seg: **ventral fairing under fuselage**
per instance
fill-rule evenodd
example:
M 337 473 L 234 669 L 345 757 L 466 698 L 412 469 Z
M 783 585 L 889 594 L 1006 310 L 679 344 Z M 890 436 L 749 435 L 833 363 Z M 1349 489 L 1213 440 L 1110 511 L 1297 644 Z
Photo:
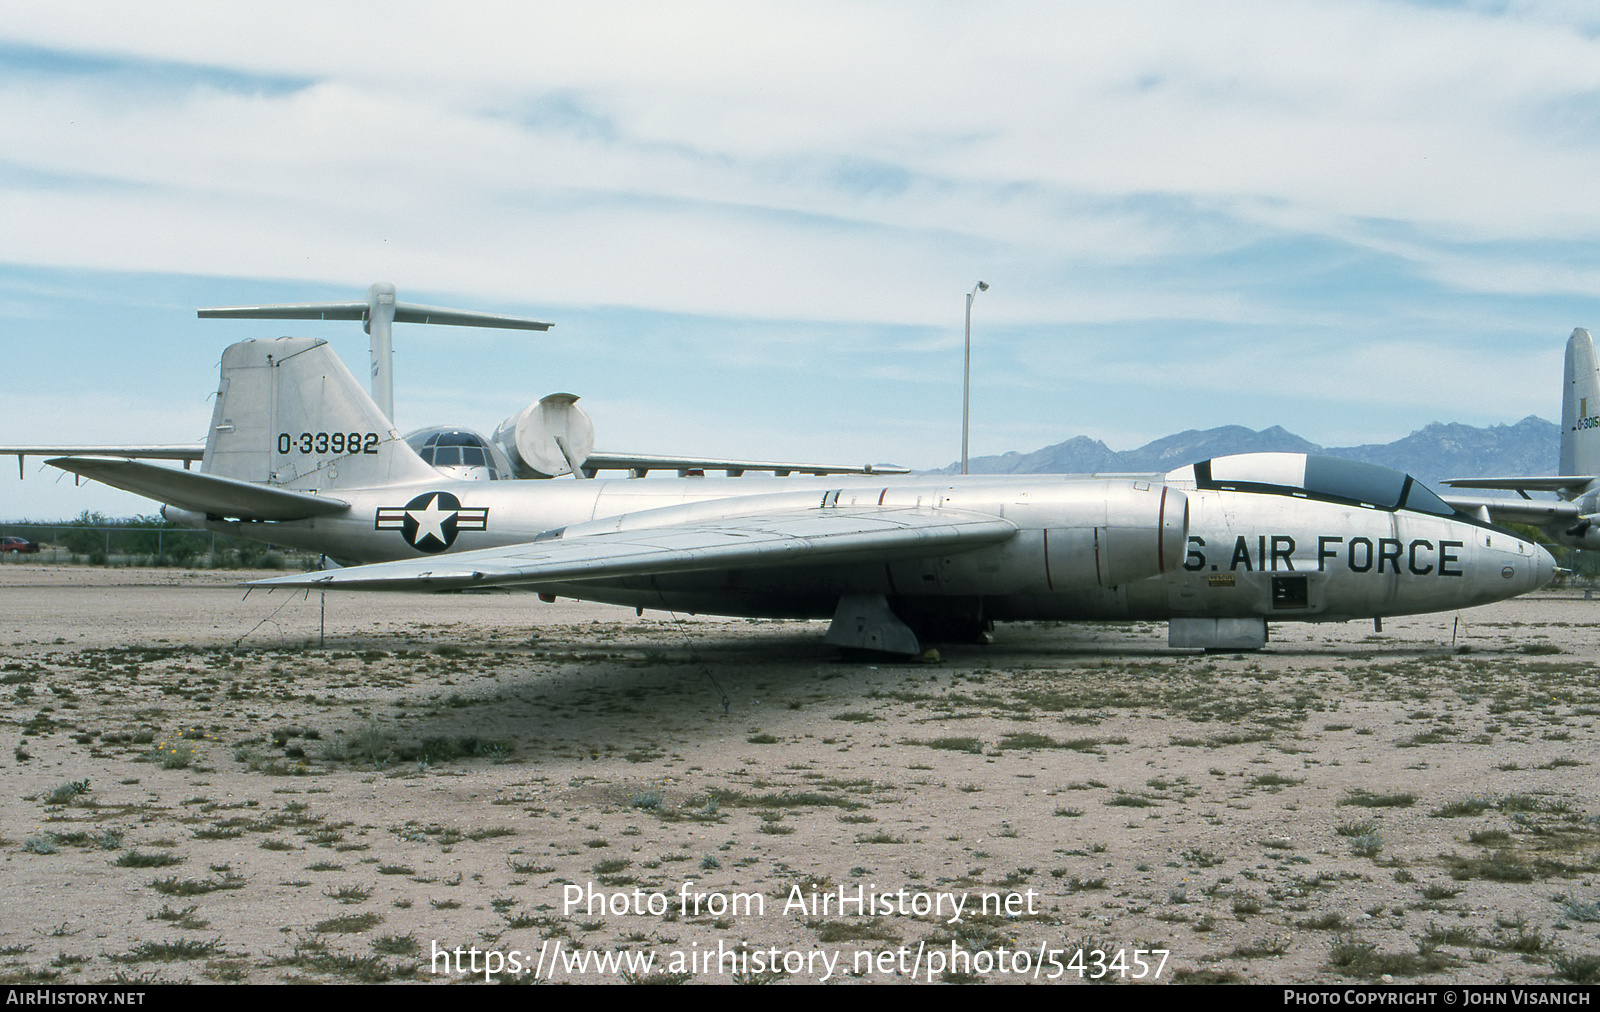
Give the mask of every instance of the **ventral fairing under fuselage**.
M 973 636 L 998 620 L 1168 620 L 1173 645 L 1245 649 L 1265 644 L 1268 622 L 1367 618 L 1462 608 L 1515 596 L 1549 582 L 1555 566 L 1543 549 L 1453 509 L 1405 474 L 1377 466 L 1301 454 L 1255 454 L 1218 458 L 1165 474 L 991 477 L 905 476 L 497 481 L 449 480 L 417 455 L 321 340 L 287 338 L 237 343 L 225 351 L 218 399 L 200 474 L 110 457 L 58 458 L 54 465 L 160 500 L 175 521 L 326 554 L 354 567 L 280 578 L 262 584 L 340 589 L 448 590 L 499 586 L 644 608 L 739 616 L 831 617 L 830 643 L 914 653 L 925 639 Z

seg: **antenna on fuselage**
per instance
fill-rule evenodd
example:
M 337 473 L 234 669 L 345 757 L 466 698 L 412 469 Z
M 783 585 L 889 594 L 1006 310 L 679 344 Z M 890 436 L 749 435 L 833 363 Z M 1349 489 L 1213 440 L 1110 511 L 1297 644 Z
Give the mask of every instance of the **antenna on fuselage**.
M 390 421 L 394 421 L 394 399 L 392 326 L 394 322 L 547 331 L 554 324 L 517 317 L 404 303 L 397 301 L 394 284 L 379 282 L 370 285 L 365 302 L 321 302 L 232 307 L 200 308 L 197 313 L 200 318 L 233 319 L 361 320 L 370 338 L 371 388 L 374 401 Z

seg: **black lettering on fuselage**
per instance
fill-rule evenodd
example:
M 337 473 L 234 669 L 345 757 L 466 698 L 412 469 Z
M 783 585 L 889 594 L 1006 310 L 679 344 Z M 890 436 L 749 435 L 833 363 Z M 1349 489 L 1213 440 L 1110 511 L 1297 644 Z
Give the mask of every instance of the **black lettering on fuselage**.
M 1318 572 L 1325 571 L 1325 564 L 1328 559 L 1336 558 L 1338 553 L 1327 548 L 1331 544 L 1341 544 L 1345 539 L 1341 536 L 1318 536 Z
M 1403 550 L 1403 544 L 1399 540 L 1388 538 L 1381 538 L 1378 544 L 1378 573 L 1384 573 L 1386 562 L 1392 564 L 1392 571 L 1398 574 L 1401 568 L 1400 557 Z
M 1371 573 L 1376 563 L 1376 574 L 1401 574 L 1406 572 L 1418 576 L 1460 577 L 1464 575 L 1457 550 L 1464 548 L 1464 542 L 1417 539 L 1407 542 L 1397 539 L 1357 537 L 1347 540 L 1342 536 L 1322 535 L 1317 537 L 1317 572 L 1326 572 L 1330 562 L 1344 556 L 1348 570 L 1357 573 Z M 1229 571 L 1261 572 L 1298 571 L 1293 560 L 1298 545 L 1293 535 L 1258 535 L 1254 553 L 1246 535 L 1237 535 L 1228 567 Z M 1184 569 L 1196 573 L 1208 567 L 1204 538 L 1190 535 Z
M 1448 563 L 1459 562 L 1459 557 L 1449 552 L 1448 547 L 1463 548 L 1465 543 L 1458 541 L 1441 541 L 1439 545 L 1439 573 L 1441 577 L 1448 576 L 1459 577 L 1463 575 L 1460 569 L 1446 569 Z
M 1246 539 L 1242 535 L 1237 538 L 1232 558 L 1228 570 L 1233 571 L 1239 568 L 1241 564 L 1246 571 L 1252 571 L 1252 563 Z
M 1372 568 L 1373 545 L 1370 539 L 1363 537 L 1351 539 L 1348 545 L 1347 560 L 1348 568 L 1355 572 L 1367 572 Z M 1363 551 L 1360 564 L 1357 561 L 1357 547 L 1362 546 Z
M 1417 554 L 1420 545 L 1431 551 L 1434 547 L 1432 541 L 1422 540 L 1413 540 L 1409 547 L 1409 570 L 1416 575 L 1426 575 L 1433 570 L 1432 564 L 1427 565 L 1419 568 Z
M 1279 567 L 1278 563 L 1281 558 L 1287 571 L 1295 571 L 1292 558 L 1295 548 L 1295 542 L 1293 538 L 1285 535 L 1273 535 L 1271 539 L 1271 569 L 1276 572 Z

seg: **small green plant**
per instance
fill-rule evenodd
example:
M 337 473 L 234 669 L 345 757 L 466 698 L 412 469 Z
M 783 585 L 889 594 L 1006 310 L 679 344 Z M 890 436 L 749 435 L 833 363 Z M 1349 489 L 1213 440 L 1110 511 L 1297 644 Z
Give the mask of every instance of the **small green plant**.
M 182 740 L 175 742 L 157 742 L 150 754 L 151 761 L 155 761 L 164 769 L 178 769 L 187 768 L 192 765 L 197 755 L 197 749 L 191 744 Z
M 936 749 L 969 753 L 974 754 L 981 754 L 983 747 L 983 741 L 975 737 L 965 736 L 947 736 L 928 740 L 919 740 L 907 739 L 902 744 L 920 745 Z
M 1436 818 L 1447 818 L 1476 816 L 1493 807 L 1495 803 L 1492 799 L 1480 797 L 1471 797 L 1444 806 L 1430 815 Z
M 67 804 L 90 791 L 90 782 L 87 778 L 80 781 L 63 783 L 54 788 L 45 796 L 46 804 L 61 805 Z
M 147 916 L 147 920 L 159 920 L 174 924 L 179 927 L 192 930 L 198 930 L 207 927 L 210 921 L 201 919 L 195 916 L 198 909 L 197 905 L 192 905 L 176 910 L 169 905 L 164 905 L 162 909 L 153 914 Z
M 1584 954 L 1567 954 L 1563 953 L 1551 957 L 1550 964 L 1557 977 L 1563 980 L 1579 984 L 1600 984 L 1600 955 Z
M 354 904 L 363 902 L 371 897 L 373 889 L 357 885 L 338 887 L 337 889 L 330 887 L 324 890 L 324 895 L 345 904 Z
M 218 953 L 221 947 L 220 938 L 207 941 L 181 939 L 176 941 L 146 942 L 134 947 L 130 952 L 114 957 L 117 961 L 129 963 L 156 961 L 175 961 L 208 958 Z
M 660 791 L 648 790 L 634 793 L 630 796 L 628 803 L 630 807 L 650 811 L 660 808 L 664 800 L 663 796 Z
M 225 872 L 220 878 L 200 880 L 189 879 L 183 880 L 172 877 L 152 881 L 149 886 L 162 895 L 187 897 L 206 894 L 210 892 L 239 889 L 243 888 L 247 881 L 243 877 L 231 872 Z
M 119 855 L 114 864 L 119 867 L 142 868 L 152 868 L 167 867 L 181 863 L 185 859 L 178 855 L 163 852 L 143 853 L 137 850 L 131 849 Z
M 1338 835 L 1348 837 L 1363 837 L 1378 832 L 1379 827 L 1376 821 L 1364 820 L 1366 821 L 1347 822 L 1339 824 L 1335 830 Z
M 1351 851 L 1354 856 L 1372 858 L 1376 857 L 1381 851 L 1383 847 L 1383 840 L 1381 835 L 1378 831 L 1351 838 Z
M 369 912 L 365 913 L 341 915 L 318 922 L 311 929 L 317 934 L 340 933 L 358 933 L 366 931 L 382 922 L 383 918 L 378 914 Z
M 420 952 L 420 946 L 414 933 L 409 933 L 405 935 L 384 935 L 374 939 L 372 945 L 374 952 L 380 955 L 403 956 L 412 956 Z
M 1383 794 L 1373 794 L 1359 791 L 1351 794 L 1342 799 L 1338 804 L 1371 808 L 1384 807 L 1410 807 L 1416 802 L 1415 794 L 1407 793 Z

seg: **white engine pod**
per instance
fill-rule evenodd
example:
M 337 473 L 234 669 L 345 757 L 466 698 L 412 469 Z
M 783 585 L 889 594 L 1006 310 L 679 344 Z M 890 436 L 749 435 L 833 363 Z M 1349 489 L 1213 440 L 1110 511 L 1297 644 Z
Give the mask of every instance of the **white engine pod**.
M 495 431 L 493 440 L 507 455 L 518 477 L 555 477 L 573 473 L 573 463 L 580 465 L 593 451 L 594 431 L 591 419 L 577 404 L 578 395 L 554 392 L 503 422 Z

